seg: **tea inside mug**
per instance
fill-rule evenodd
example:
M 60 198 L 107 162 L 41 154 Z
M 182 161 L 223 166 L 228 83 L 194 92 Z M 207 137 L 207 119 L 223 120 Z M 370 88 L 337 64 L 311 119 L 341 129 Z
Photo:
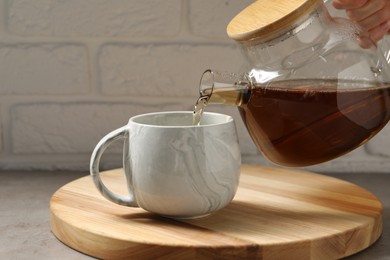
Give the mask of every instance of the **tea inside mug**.
M 153 113 L 134 117 L 130 120 L 135 123 L 148 125 L 163 126 L 185 126 L 194 127 L 193 122 L 193 111 L 188 111 L 187 113 L 179 112 Z M 208 112 L 203 114 L 200 122 L 199 126 L 206 125 L 214 125 L 226 123 L 232 121 L 233 119 L 231 116 Z

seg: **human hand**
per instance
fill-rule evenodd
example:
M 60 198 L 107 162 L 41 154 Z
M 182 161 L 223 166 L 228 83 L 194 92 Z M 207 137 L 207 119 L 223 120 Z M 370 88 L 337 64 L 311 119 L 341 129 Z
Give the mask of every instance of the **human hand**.
M 367 33 L 372 41 L 376 42 L 382 39 L 385 34 L 389 33 L 390 29 L 390 0 L 333 0 L 333 6 L 337 9 L 345 9 L 347 17 L 361 27 L 362 31 Z

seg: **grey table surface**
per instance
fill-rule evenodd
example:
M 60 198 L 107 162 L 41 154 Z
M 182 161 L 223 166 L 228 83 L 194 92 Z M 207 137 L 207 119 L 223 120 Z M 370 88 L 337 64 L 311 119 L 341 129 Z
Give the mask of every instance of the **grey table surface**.
M 50 226 L 50 215 L 49 202 L 53 193 L 62 186 L 71 181 L 89 174 L 85 172 L 19 172 L 21 171 L 10 172 L 4 171 L 0 173 L 0 259 L 68 259 L 73 260 L 80 259 L 95 259 L 70 248 L 61 242 L 51 233 Z M 379 240 L 370 247 L 356 254 L 344 259 L 353 260 L 379 260 L 390 259 L 390 174 L 358 173 L 327 174 L 356 184 L 367 189 L 378 197 L 384 205 L 384 226 L 383 233 Z

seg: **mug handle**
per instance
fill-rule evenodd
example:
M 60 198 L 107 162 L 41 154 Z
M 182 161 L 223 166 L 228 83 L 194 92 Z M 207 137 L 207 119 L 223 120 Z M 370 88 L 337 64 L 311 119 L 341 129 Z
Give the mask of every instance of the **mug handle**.
M 101 157 L 106 149 L 114 142 L 120 139 L 124 139 L 124 154 L 123 161 L 125 173 L 130 170 L 129 164 L 127 166 L 126 159 L 128 156 L 128 147 L 129 131 L 126 125 L 111 132 L 102 138 L 96 146 L 92 154 L 90 162 L 90 173 L 93 179 L 95 185 L 99 191 L 104 197 L 110 201 L 120 205 L 134 207 L 138 207 L 131 187 L 129 190 L 129 195 L 125 196 L 119 195 L 112 192 L 105 186 L 100 177 L 100 173 L 99 169 L 100 161 Z

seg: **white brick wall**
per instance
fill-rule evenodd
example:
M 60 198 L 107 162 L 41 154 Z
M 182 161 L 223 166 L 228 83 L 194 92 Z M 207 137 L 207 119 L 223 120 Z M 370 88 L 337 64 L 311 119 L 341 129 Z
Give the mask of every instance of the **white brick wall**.
M 7 18 L 10 31 L 16 34 L 34 36 L 40 35 L 51 36 L 68 36 L 72 37 L 76 36 L 89 37 L 131 37 L 150 36 L 171 36 L 176 35 L 180 32 L 182 0 L 131 1 L 125 0 L 115 0 L 111 1 L 103 0 L 67 0 L 63 1 L 57 0 L 52 1 L 42 0 L 10 0 L 8 5 Z
M 92 150 L 101 137 L 111 130 L 127 123 L 129 117 L 142 113 L 167 110 L 191 110 L 197 97 L 199 80 L 202 72 L 209 67 L 221 70 L 240 71 L 244 61 L 235 44 L 226 37 L 225 28 L 230 18 L 253 0 L 157 0 L 151 1 L 111 0 L 0 0 L 0 169 L 88 169 L 89 159 Z M 390 160 L 390 131 L 388 127 L 370 143 L 354 152 L 339 159 L 310 168 L 319 171 L 370 171 L 389 172 Z M 243 125 L 235 107 L 209 107 L 208 110 L 232 114 L 236 119 L 244 162 L 267 164 L 258 153 Z M 102 161 L 108 166 L 120 166 L 120 144 L 109 151 Z
M 0 55 L 1 59 L 0 68 L 0 95 L 52 95 L 75 94 L 86 94 L 90 88 L 88 62 L 88 51 L 85 45 L 69 43 L 60 44 L 42 43 L 19 43 L 14 43 L 0 44 Z

